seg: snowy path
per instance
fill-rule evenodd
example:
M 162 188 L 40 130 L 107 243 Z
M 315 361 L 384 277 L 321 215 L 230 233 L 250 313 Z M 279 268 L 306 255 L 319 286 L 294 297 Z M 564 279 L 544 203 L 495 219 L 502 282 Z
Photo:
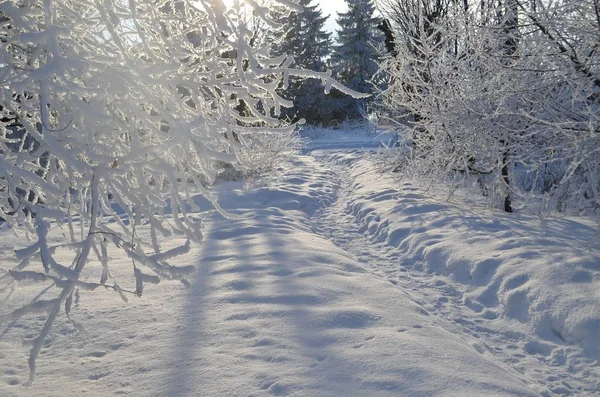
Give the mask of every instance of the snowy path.
M 577 357 L 569 364 L 562 351 L 552 353 L 552 346 L 522 332 L 522 327 L 511 328 L 505 323 L 495 321 L 497 316 L 491 312 L 484 312 L 469 300 L 450 278 L 440 277 L 434 273 L 415 270 L 403 264 L 399 254 L 398 239 L 390 246 L 387 232 L 380 229 L 389 227 L 389 219 L 383 220 L 376 210 L 368 214 L 372 224 L 365 220 L 365 213 L 359 215 L 352 209 L 358 198 L 353 185 L 355 181 L 347 165 L 362 157 L 361 152 L 353 151 L 346 153 L 324 151 L 315 151 L 316 157 L 334 169 L 338 185 L 336 201 L 322 208 L 313 220 L 323 235 L 350 254 L 371 272 L 397 286 L 425 311 L 440 320 L 438 324 L 455 335 L 459 335 L 483 355 L 495 361 L 504 363 L 518 372 L 522 380 L 543 395 L 600 395 L 600 373 L 597 363 L 581 355 L 578 349 L 563 348 Z M 396 183 L 386 176 L 372 173 L 373 180 L 372 195 L 368 197 L 368 201 L 382 202 L 391 199 L 395 204 L 417 200 L 422 202 L 425 198 L 409 185 L 404 186 L 402 193 L 396 189 Z M 549 357 L 554 353 L 559 357 Z
M 361 154 L 348 150 L 300 156 L 280 170 L 280 178 L 249 191 L 234 183 L 222 185 L 220 203 L 240 219 L 225 219 L 215 213 L 206 219 L 207 231 L 205 241 L 181 260 L 181 264 L 195 263 L 199 270 L 189 290 L 170 282 L 148 287 L 143 296 L 125 305 L 106 291 L 86 292 L 76 303 L 74 317 L 85 325 L 87 331 L 77 334 L 66 320 L 59 321 L 39 360 L 38 377 L 32 389 L 21 386 L 27 376 L 27 351 L 19 342 L 24 335 L 31 338 L 43 320 L 36 315 L 9 331 L 0 341 L 0 396 L 78 396 L 82 395 L 183 396 L 511 396 L 598 395 L 598 364 L 582 358 L 565 346 L 559 347 L 534 340 L 511 321 L 493 321 L 494 307 L 478 311 L 475 303 L 465 305 L 465 292 L 448 278 L 403 265 L 393 229 L 387 230 L 384 207 L 416 197 L 417 192 L 404 191 L 401 199 L 393 188 L 380 189 L 387 181 L 372 183 L 377 192 L 366 198 L 356 191 L 358 182 L 349 165 L 356 164 Z M 20 244 L 7 230 L 0 230 L 0 250 L 6 263 L 10 261 L 9 249 Z M 7 309 L 18 305 L 34 287 L 24 284 Z M 381 215 L 358 211 L 362 199 L 380 207 Z M 122 261 L 124 272 L 130 261 L 116 256 L 113 261 Z M 556 360 L 560 351 L 565 356 L 562 364 Z
M 281 186 L 273 192 L 264 210 L 255 210 L 252 220 L 214 222 L 199 263 L 204 263 L 196 281 L 189 311 L 203 306 L 202 314 L 187 321 L 184 340 L 199 341 L 198 347 L 184 346 L 182 353 L 184 370 L 168 390 L 172 395 L 198 395 L 204 389 L 213 391 L 205 395 L 244 395 L 350 396 L 483 395 L 535 395 L 509 368 L 486 359 L 460 338 L 439 327 L 426 311 L 393 284 L 374 276 L 344 251 L 319 235 L 319 220 L 324 210 L 334 203 L 339 186 L 329 167 L 306 157 L 287 172 Z M 204 375 L 200 384 L 196 376 L 199 372 Z M 291 201 L 287 194 L 297 197 Z

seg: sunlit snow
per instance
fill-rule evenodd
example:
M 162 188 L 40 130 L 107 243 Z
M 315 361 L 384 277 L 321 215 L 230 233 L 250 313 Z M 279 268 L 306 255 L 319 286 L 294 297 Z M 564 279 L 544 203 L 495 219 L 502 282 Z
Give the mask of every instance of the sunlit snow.
M 410 184 L 399 185 L 377 171 L 368 153 L 390 136 L 374 137 L 375 131 L 311 131 L 308 149 L 280 167 L 275 176 L 245 185 L 241 182 L 223 182 L 218 185 L 221 206 L 239 217 L 225 220 L 199 194 L 195 200 L 206 223 L 205 241 L 180 258 L 177 265 L 193 265 L 198 269 L 189 289 L 172 282 L 146 286 L 143 297 L 124 304 L 114 292 L 102 290 L 80 293 L 70 316 L 85 329 L 78 331 L 63 315 L 38 357 L 38 376 L 32 388 L 22 387 L 28 376 L 27 349 L 21 338 L 35 336 L 45 318 L 34 314 L 15 323 L 0 339 L 0 396 L 79 396 L 83 395 L 182 396 L 424 396 L 481 396 L 592 395 L 600 392 L 598 363 L 600 270 L 592 223 L 576 218 L 547 221 L 545 233 L 540 229 L 539 219 L 524 215 L 510 217 L 490 210 L 473 211 L 468 201 L 445 202 Z M 10 269 L 14 260 L 12 250 L 25 244 L 5 227 L 0 228 L 1 268 Z M 1 306 L 1 315 L 22 304 L 39 290 L 24 280 L 12 300 Z M 132 262 L 117 250 L 111 258 L 115 277 L 128 272 Z M 62 241 L 62 230 L 55 223 L 48 234 L 53 242 Z M 142 238 L 148 231 L 142 227 L 138 230 Z M 86 277 L 100 277 L 93 271 Z

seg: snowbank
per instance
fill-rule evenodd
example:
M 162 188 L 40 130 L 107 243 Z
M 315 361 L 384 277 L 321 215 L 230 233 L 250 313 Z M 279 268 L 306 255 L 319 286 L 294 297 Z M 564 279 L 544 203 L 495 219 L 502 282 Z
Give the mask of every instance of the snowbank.
M 362 232 L 367 233 L 373 241 L 386 245 L 397 258 L 398 265 L 406 271 L 422 271 L 430 276 L 429 282 L 459 291 L 465 304 L 483 318 L 499 324 L 504 320 L 512 320 L 511 326 L 524 332 L 514 334 L 524 338 L 532 332 L 540 338 L 529 345 L 531 350 L 554 362 L 562 364 L 569 345 L 580 346 L 591 361 L 596 363 L 600 358 L 600 246 L 597 239 L 597 227 L 591 220 L 584 218 L 546 219 L 542 225 L 539 218 L 521 214 L 508 215 L 490 210 L 474 210 L 431 198 L 409 183 L 399 186 L 388 177 L 379 174 L 368 159 L 357 159 L 358 153 L 326 154 L 328 159 L 342 166 L 351 179 L 351 190 L 346 212 L 354 217 Z M 574 366 L 589 364 L 589 360 L 579 358 L 570 363 Z

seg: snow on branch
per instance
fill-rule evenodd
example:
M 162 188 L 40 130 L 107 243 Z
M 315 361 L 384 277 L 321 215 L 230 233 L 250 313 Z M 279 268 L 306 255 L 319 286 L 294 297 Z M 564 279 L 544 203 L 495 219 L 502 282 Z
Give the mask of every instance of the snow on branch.
M 252 29 L 261 20 L 270 26 L 269 9 L 259 2 L 236 2 L 230 10 L 221 2 L 183 0 L 143 1 L 34 0 L 25 2 L 10 0 L 0 3 L 0 19 L 3 25 L 0 43 L 0 217 L 4 223 L 35 241 L 15 254 L 21 263 L 0 278 L 0 291 L 12 293 L 16 282 L 34 282 L 51 286 L 31 302 L 0 320 L 8 324 L 34 313 L 47 313 L 47 319 L 39 335 L 30 342 L 30 383 L 34 380 L 36 359 L 58 316 L 63 310 L 69 318 L 75 292 L 103 287 L 117 292 L 124 300 L 126 292 L 140 296 L 146 284 L 156 284 L 162 279 L 176 279 L 187 285 L 195 267 L 169 265 L 169 260 L 190 251 L 190 243 L 202 240 L 198 215 L 190 212 L 192 192 L 204 195 L 225 216 L 210 188 L 226 163 L 239 170 L 260 168 L 254 161 L 274 161 L 266 157 L 247 155 L 265 148 L 278 155 L 297 144 L 290 136 L 294 126 L 283 123 L 277 116 L 280 107 L 291 105 L 276 93 L 286 75 L 321 78 L 327 90 L 332 87 L 355 97 L 363 97 L 332 80 L 329 74 L 289 69 L 284 57 L 270 58 L 268 47 Z M 132 261 L 131 273 L 136 290 L 123 289 L 113 276 L 109 257 L 112 249 L 123 250 Z M 175 234 L 186 241 L 165 251 L 161 243 Z M 270 136 L 280 132 L 288 140 L 269 148 Z M 61 228 L 69 242 L 59 244 L 51 243 Z M 277 0 L 280 4 L 297 11 L 301 8 L 289 0 Z M 92 274 L 101 274 L 96 283 L 83 278 Z M 139 235 L 141 228 L 149 232 L 150 242 Z M 243 138 L 259 132 L 259 139 Z M 45 299 L 44 295 L 56 293 L 55 298 Z M 249 24 L 248 15 L 253 17 L 255 25 Z
M 409 3 L 389 1 L 384 11 L 396 27 L 395 55 L 384 62 L 381 70 L 391 82 L 381 95 L 386 117 L 408 127 L 409 135 L 401 153 L 393 158 L 390 169 L 434 181 L 473 184 L 492 200 L 501 198 L 508 213 L 531 202 L 540 203 L 539 214 L 563 212 L 575 214 L 596 214 L 600 208 L 600 131 L 599 62 L 600 21 L 597 17 L 598 3 L 594 0 L 583 0 L 576 2 L 557 2 L 509 0 L 500 5 L 485 6 L 476 2 L 448 3 L 442 10 L 424 10 L 427 27 L 413 24 L 422 17 Z

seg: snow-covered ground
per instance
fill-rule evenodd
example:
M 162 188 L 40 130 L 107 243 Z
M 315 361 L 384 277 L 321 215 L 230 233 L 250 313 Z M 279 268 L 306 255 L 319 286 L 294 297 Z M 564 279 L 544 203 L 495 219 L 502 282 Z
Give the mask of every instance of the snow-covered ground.
M 0 396 L 64 396 L 128 394 L 138 396 L 509 396 L 600 395 L 600 263 L 595 223 L 582 218 L 548 219 L 542 229 L 538 218 L 478 209 L 429 197 L 409 183 L 399 186 L 388 176 L 380 175 L 362 148 L 377 147 L 379 137 L 313 130 L 308 151 L 281 167 L 275 177 L 255 183 L 250 189 L 234 181 L 219 185 L 221 205 L 239 218 L 229 219 L 207 211 L 205 240 L 180 259 L 180 264 L 194 264 L 198 270 L 190 289 L 168 282 L 147 286 L 142 297 L 124 304 L 118 295 L 105 290 L 81 293 L 71 317 L 86 328 L 78 333 L 63 315 L 39 356 L 36 382 L 29 389 L 22 385 L 28 379 L 27 349 L 21 339 L 36 336 L 45 317 L 31 315 L 0 336 Z M 12 250 L 25 244 L 9 230 L 0 229 L 0 268 L 9 269 L 15 261 Z M 37 293 L 37 287 L 23 282 L 10 300 L 0 305 L 0 316 L 20 306 Z M 132 265 L 127 258 L 116 255 L 111 259 L 126 272 Z M 209 204 L 198 199 L 201 208 L 210 212 Z M 53 228 L 55 239 L 61 239 L 60 229 Z

